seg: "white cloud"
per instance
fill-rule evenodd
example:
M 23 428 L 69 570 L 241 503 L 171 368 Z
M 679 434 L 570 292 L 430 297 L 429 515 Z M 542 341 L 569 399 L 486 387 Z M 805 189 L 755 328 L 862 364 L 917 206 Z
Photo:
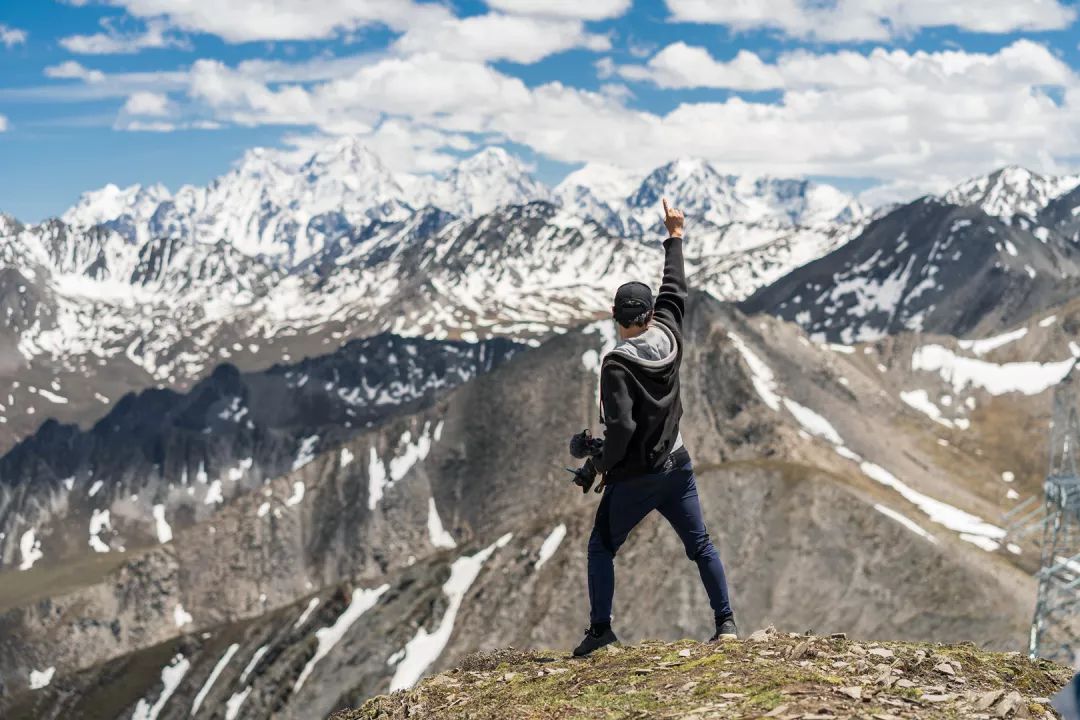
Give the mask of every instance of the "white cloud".
M 125 113 L 132 115 L 161 117 L 168 115 L 170 111 L 170 105 L 168 97 L 164 94 L 144 91 L 140 91 L 131 95 L 126 102 L 123 109 Z
M 665 47 L 644 66 L 629 65 L 616 68 L 612 65 L 605 66 L 602 71 L 608 73 L 616 72 L 628 80 L 648 80 L 664 88 L 714 87 L 747 90 L 760 90 L 780 87 L 784 83 L 778 68 L 765 63 L 753 52 L 742 50 L 729 62 L 720 62 L 714 59 L 706 49 L 687 45 L 681 41 Z
M 276 40 L 305 40 L 324 39 L 372 25 L 383 25 L 395 30 L 403 30 L 415 23 L 449 16 L 449 12 L 440 5 L 414 2 L 410 0 L 320 0 L 316 3 L 306 0 L 112 0 L 112 4 L 121 6 L 134 16 L 146 19 L 163 18 L 172 28 L 215 35 L 230 43 Z
M 152 121 L 134 120 L 117 126 L 117 128 L 128 131 L 168 133 L 188 126 L 178 126 L 177 124 L 164 121 Z
M 439 169 L 449 161 L 448 149 L 472 142 L 512 141 L 563 163 L 602 162 L 635 169 L 650 168 L 680 156 L 701 156 L 737 173 L 793 175 L 818 174 L 890 180 L 878 193 L 913 194 L 917 188 L 942 185 L 1012 162 L 1054 172 L 1058 158 L 1070 157 L 1080 137 L 1080 85 L 1072 71 L 1042 45 L 1019 40 L 995 53 L 886 51 L 787 54 L 768 64 L 749 53 L 724 64 L 703 53 L 668 54 L 668 64 L 638 66 L 672 84 L 689 84 L 694 77 L 722 86 L 783 88 L 779 101 L 753 101 L 735 96 L 721 102 L 685 102 L 664 115 L 628 107 L 629 92 L 617 85 L 594 93 L 551 82 L 534 88 L 483 63 L 427 54 L 366 58 L 366 64 L 340 61 L 333 66 L 342 76 L 315 82 L 281 83 L 266 77 L 330 75 L 301 65 L 292 71 L 278 64 L 230 67 L 216 61 L 200 61 L 192 68 L 188 93 L 196 115 L 221 123 L 299 125 L 325 134 L 360 134 L 398 170 Z M 1057 102 L 1043 92 L 1047 84 L 1064 89 Z
M 77 79 L 89 83 L 98 83 L 104 81 L 106 76 L 103 72 L 86 68 L 76 61 L 66 61 L 58 65 L 46 67 L 44 73 L 47 77 L 55 79 Z
M 878 0 L 839 0 L 827 3 L 810 0 L 665 0 L 674 21 L 728 25 L 737 30 L 764 28 L 776 29 L 790 36 L 831 41 L 883 40 L 924 28 L 952 26 L 974 32 L 1003 33 L 1021 30 L 1046 30 L 1067 28 L 1076 17 L 1076 10 L 1056 0 Z
M 80 54 L 132 54 L 147 49 L 186 46 L 181 39 L 168 35 L 166 24 L 159 20 L 152 20 L 147 23 L 144 32 L 125 34 L 120 32 L 105 21 L 106 31 L 88 35 L 75 35 L 61 38 L 59 42 L 68 51 Z
M 0 132 L 5 132 L 8 128 L 8 119 L 4 115 L 0 115 Z
M 1008 85 L 1067 85 L 1074 76 L 1068 66 L 1045 47 L 1027 40 L 1018 40 L 995 54 L 965 52 L 953 50 L 934 52 L 876 49 L 866 54 L 850 51 L 820 54 L 798 51 L 781 55 L 775 63 L 766 63 L 753 52 L 741 51 L 731 61 L 718 61 L 705 49 L 678 42 L 668 46 L 642 66 L 605 66 L 604 70 L 632 80 L 646 80 L 666 88 L 693 88 L 706 87 L 745 90 L 812 88 L 894 88 L 912 84 L 927 88 L 947 87 L 961 80 L 965 86 L 993 89 Z
M 0 22 L 0 44 L 8 48 L 25 43 L 28 35 L 24 30 L 14 28 Z
M 370 131 L 383 114 L 405 117 L 422 122 L 437 115 L 454 131 L 481 132 L 491 110 L 527 104 L 530 92 L 520 80 L 505 75 L 484 64 L 450 59 L 431 53 L 406 57 L 390 57 L 369 64 L 346 76 L 307 88 L 300 85 L 288 85 L 272 88 L 258 78 L 243 74 L 216 61 L 199 61 L 192 68 L 191 95 L 228 120 L 245 124 L 300 124 L 326 129 L 330 126 L 342 127 L 346 121 L 367 126 L 361 129 L 353 128 L 349 132 Z
M 494 9 L 507 12 L 586 20 L 599 20 L 618 17 L 624 14 L 631 5 L 631 0 L 487 0 L 487 4 Z
M 534 63 L 549 55 L 576 47 L 582 47 L 596 51 L 610 50 L 610 40 L 605 36 L 587 33 L 582 22 L 578 20 L 563 20 L 490 13 L 484 15 L 461 18 L 446 18 L 435 23 L 418 24 L 406 32 L 393 46 L 397 51 L 406 54 L 436 51 L 443 56 L 468 60 L 506 60 L 522 63 Z
M 909 197 L 1012 162 L 1045 172 L 1065 171 L 1080 139 L 1080 83 L 1075 73 L 1043 45 L 1023 39 L 994 52 L 886 50 L 784 53 L 768 61 L 746 50 L 724 60 L 681 42 L 671 45 L 643 64 L 618 66 L 608 57 L 595 63 L 602 77 L 648 81 L 665 87 L 779 91 L 765 98 L 732 96 L 718 102 L 688 101 L 662 113 L 632 108 L 633 94 L 623 85 L 610 82 L 591 92 L 554 82 L 533 86 L 484 62 L 496 58 L 527 59 L 588 42 L 582 21 L 495 13 L 455 21 L 440 4 L 441 14 L 414 21 L 386 51 L 338 58 L 323 57 L 296 62 L 256 60 L 230 65 L 209 58 L 171 72 L 106 74 L 71 62 L 47 70 L 50 77 L 83 79 L 28 92 L 55 92 L 79 99 L 117 97 L 119 130 L 163 131 L 224 125 L 290 125 L 320 137 L 357 134 L 397 171 L 435 171 L 449 164 L 457 151 L 491 143 L 517 143 L 553 160 L 571 163 L 600 162 L 635 170 L 648 169 L 677 157 L 696 156 L 712 160 L 732 173 L 880 178 L 888 183 L 870 191 L 881 199 Z M 29 89 L 0 89 L 0 98 L 9 98 Z M 528 33 L 537 28 L 558 28 L 539 38 Z M 440 46 L 437 51 L 424 51 L 423 37 Z M 469 50 L 444 50 L 460 41 Z

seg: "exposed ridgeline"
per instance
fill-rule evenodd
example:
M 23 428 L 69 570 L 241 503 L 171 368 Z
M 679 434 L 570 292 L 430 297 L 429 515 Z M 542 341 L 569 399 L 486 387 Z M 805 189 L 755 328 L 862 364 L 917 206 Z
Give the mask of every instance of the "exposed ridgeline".
M 482 648 L 573 646 L 586 615 L 584 552 L 597 497 L 579 493 L 556 463 L 569 435 L 594 422 L 598 358 L 611 341 L 609 321 L 556 336 L 439 396 L 431 404 L 391 415 L 367 429 L 315 447 L 310 461 L 252 490 L 227 497 L 212 515 L 175 529 L 169 542 L 125 553 L 116 568 L 65 567 L 67 585 L 54 590 L 38 568 L 6 574 L 0 586 L 18 595 L 0 614 L 0 715 L 33 717 L 78 716 L 108 697 L 109 717 L 198 717 L 311 718 L 412 683 Z M 749 318 L 699 293 L 688 312 L 683 435 L 695 459 L 706 517 L 725 559 L 741 626 L 847 632 L 851 637 L 962 642 L 1019 650 L 1026 637 L 1035 585 L 1025 567 L 1035 558 L 1030 546 L 1011 546 L 994 520 L 1011 503 L 1006 490 L 1038 491 L 1042 447 L 1016 426 L 1037 428 L 1041 395 L 974 386 L 953 387 L 938 371 L 912 361 L 926 353 L 919 337 L 854 348 L 819 347 L 792 325 L 767 317 Z M 623 639 L 708 637 L 712 620 L 694 568 L 661 519 L 649 518 L 620 553 L 620 561 L 639 569 L 619 582 L 616 625 Z M 943 350 L 994 366 L 1009 347 L 969 349 L 939 338 Z M 1041 342 L 1056 352 L 1059 327 L 1076 319 L 1070 315 L 1013 342 Z M 937 419 L 904 399 L 918 387 L 940 411 Z M 130 499 L 98 494 L 100 513 Z M 1001 442 L 1001 416 L 1016 439 Z
M 887 335 L 914 332 L 980 337 L 1009 329 L 1076 297 L 1080 290 L 1080 190 L 1072 188 L 1079 178 L 1045 179 L 1014 167 L 963 184 L 940 199 L 927 197 L 894 210 L 870 223 L 858 238 L 761 289 L 741 304 L 746 312 L 766 312 L 798 323 L 814 337 L 847 344 L 877 340 Z

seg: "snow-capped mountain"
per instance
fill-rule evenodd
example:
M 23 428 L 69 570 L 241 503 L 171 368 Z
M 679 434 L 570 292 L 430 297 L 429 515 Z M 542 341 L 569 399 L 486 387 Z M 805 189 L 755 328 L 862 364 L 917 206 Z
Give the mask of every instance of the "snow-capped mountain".
M 414 182 L 412 191 L 408 196 L 413 207 L 434 206 L 463 218 L 477 217 L 503 206 L 524 204 L 536 200 L 550 200 L 551 193 L 544 185 L 533 178 L 521 162 L 501 148 L 490 147 L 457 164 L 442 176 L 437 178 L 427 177 Z
M 129 238 L 132 242 L 143 243 L 151 239 L 152 231 L 150 221 L 160 205 L 171 199 L 171 193 L 161 184 L 144 187 L 138 184 L 123 188 L 110 183 L 102 188 L 84 193 L 75 204 L 60 217 L 66 224 L 82 228 L 103 226 Z
M 1080 185 L 1080 175 L 1044 176 L 1016 166 L 1007 166 L 988 175 L 972 178 L 951 189 L 942 196 L 944 201 L 952 204 L 978 207 L 988 214 L 1009 222 L 1016 214 L 1033 218 L 1046 208 L 1049 203 Z
M 556 202 L 572 213 L 593 218 L 613 232 L 620 235 L 637 234 L 641 231 L 636 227 L 628 227 L 625 206 L 626 200 L 639 186 L 643 178 L 642 174 L 599 163 L 590 163 L 571 173 L 554 188 L 553 194 Z
M 490 148 L 466 159 L 440 177 L 395 175 L 378 156 L 353 137 L 344 137 L 321 148 L 305 160 L 298 161 L 293 153 L 258 148 L 248 151 L 234 169 L 205 187 L 183 186 L 173 197 L 160 186 L 146 190 L 137 185 L 122 190 L 113 186 L 85 194 L 64 216 L 65 222 L 81 229 L 102 225 L 138 244 L 165 237 L 212 244 L 223 240 L 245 255 L 272 258 L 289 268 L 303 262 L 356 229 L 376 220 L 400 221 L 428 204 L 462 217 L 475 217 L 503 205 L 518 204 L 549 197 L 548 190 L 532 178 L 522 164 L 500 148 Z
M 829 186 L 798 180 L 771 178 L 754 178 L 724 174 L 708 161 L 689 159 L 670 163 L 653 171 L 627 199 L 625 212 L 636 226 L 644 232 L 655 231 L 661 222 L 658 208 L 662 197 L 675 198 L 687 214 L 716 226 L 722 226 L 734 222 L 772 224 L 791 226 L 816 226 L 854 223 L 862 221 L 869 213 L 855 199 Z
M 819 339 L 848 344 L 877 340 L 886 335 L 907 332 L 929 332 L 954 335 L 985 334 L 1000 331 L 1070 299 L 1080 290 L 1080 246 L 1065 236 L 1018 216 L 1012 224 L 983 211 L 979 206 L 957 206 L 927 196 L 874 221 L 856 240 L 794 271 L 750 297 L 742 306 L 747 312 L 767 312 L 795 322 Z
M 612 288 L 630 278 L 658 281 L 661 229 L 648 199 L 664 193 L 686 207 L 693 229 L 686 252 L 694 283 L 723 298 L 739 299 L 806 262 L 837 248 L 860 231 L 861 222 L 817 222 L 825 217 L 857 218 L 856 203 L 831 189 L 800 181 L 745 181 L 723 176 L 705 163 L 675 162 L 640 182 L 634 174 L 608 168 L 582 168 L 554 193 L 532 178 L 524 165 L 499 148 L 483 151 L 436 178 L 395 174 L 361 143 L 343 137 L 307 156 L 267 149 L 249 150 L 232 170 L 204 187 L 186 186 L 171 194 L 159 187 L 108 188 L 86 195 L 61 219 L 27 227 L 6 219 L 0 229 L 0 255 L 10 270 L 0 276 L 0 308 L 6 315 L 0 334 L 9 339 L 0 367 L 13 369 L 0 378 L 0 396 L 11 395 L 0 414 L 0 448 L 27 434 L 43 414 L 67 421 L 92 420 L 121 393 L 155 384 L 185 389 L 223 360 L 254 370 L 383 331 L 437 338 L 477 339 L 501 335 L 531 341 L 604 312 Z M 569 187 L 590 195 L 597 203 L 568 202 Z

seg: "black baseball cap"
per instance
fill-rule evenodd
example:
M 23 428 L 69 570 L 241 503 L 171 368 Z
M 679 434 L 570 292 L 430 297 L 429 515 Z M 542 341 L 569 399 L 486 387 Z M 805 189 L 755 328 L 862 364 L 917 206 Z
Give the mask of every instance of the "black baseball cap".
M 627 325 L 643 313 L 653 311 L 653 299 L 652 292 L 649 286 L 641 282 L 633 281 L 621 285 L 616 291 L 613 303 L 613 313 L 615 318 L 620 324 Z

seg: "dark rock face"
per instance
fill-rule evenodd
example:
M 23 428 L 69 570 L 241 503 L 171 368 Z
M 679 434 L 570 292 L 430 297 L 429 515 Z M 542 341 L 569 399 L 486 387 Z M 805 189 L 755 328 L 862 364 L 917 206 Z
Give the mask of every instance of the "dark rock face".
M 42 564 L 62 563 L 102 549 L 115 551 L 155 544 L 160 536 L 208 519 L 233 496 L 300 467 L 322 451 L 395 414 L 414 412 L 451 389 L 502 364 L 519 346 L 501 339 L 474 344 L 403 338 L 387 334 L 351 342 L 332 354 L 247 374 L 224 364 L 185 394 L 158 388 L 120 398 L 107 415 L 87 431 L 51 420 L 0 459 L 0 573 L 22 563 L 20 541 L 31 528 L 43 548 Z M 107 527 L 93 533 L 93 516 L 110 509 Z
M 904 332 L 924 332 L 959 335 L 986 334 L 1027 319 L 1074 296 L 1080 286 L 1080 254 L 1073 243 L 1059 233 L 1016 215 L 1010 225 L 973 207 L 960 207 L 925 198 L 900 208 L 875 221 L 855 240 L 830 254 L 795 271 L 753 295 L 740 306 L 747 312 L 766 312 L 794 322 L 823 339 L 846 343 L 876 340 L 884 336 Z

